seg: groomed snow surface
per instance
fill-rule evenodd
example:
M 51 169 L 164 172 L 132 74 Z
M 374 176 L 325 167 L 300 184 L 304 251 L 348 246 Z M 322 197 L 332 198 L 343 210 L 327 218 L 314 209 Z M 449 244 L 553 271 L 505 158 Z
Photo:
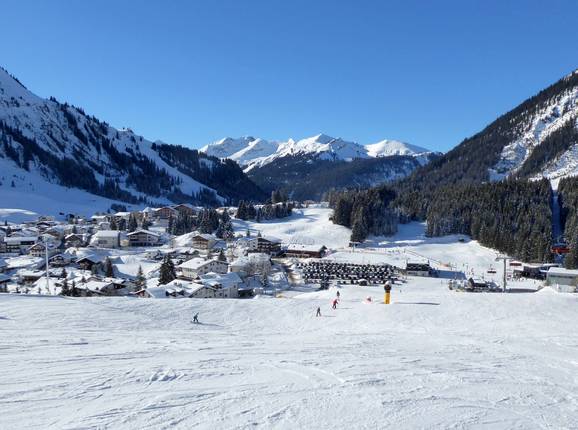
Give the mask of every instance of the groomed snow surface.
M 52 429 L 263 428 L 312 429 L 391 428 L 490 428 L 494 429 L 575 428 L 578 409 L 576 348 L 578 339 L 575 329 L 577 297 L 544 290 L 533 294 L 472 294 L 451 292 L 437 279 L 411 279 L 407 285 L 394 287 L 392 305 L 380 305 L 381 289 L 374 287 L 342 287 L 342 300 L 335 312 L 328 306 L 336 290 L 298 295 L 291 298 L 240 300 L 154 300 L 122 298 L 71 298 L 0 295 L 2 348 L 0 428 Z M 190 319 L 198 311 L 201 324 L 193 325 Z M 314 317 L 316 306 L 322 307 L 322 318 Z M 373 296 L 374 304 L 362 303 L 367 296 Z

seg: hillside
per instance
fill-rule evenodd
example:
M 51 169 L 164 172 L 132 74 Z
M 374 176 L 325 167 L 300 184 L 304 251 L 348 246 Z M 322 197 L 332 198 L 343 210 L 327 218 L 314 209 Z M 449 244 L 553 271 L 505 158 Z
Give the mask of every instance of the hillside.
M 489 125 L 480 132 L 464 141 L 452 150 L 433 162 L 415 171 L 403 184 L 406 189 L 419 189 L 430 190 L 441 185 L 447 185 L 459 182 L 483 182 L 502 179 L 507 177 L 532 178 L 546 177 L 556 186 L 560 178 L 578 174 L 578 132 L 576 131 L 578 111 L 578 71 L 575 71 L 527 100 Z
M 227 200 L 264 198 L 264 194 L 241 170 L 236 164 L 189 149 L 146 140 L 129 129 L 119 130 L 71 105 L 58 102 L 55 98 L 43 99 L 35 95 L 4 70 L 0 68 L 0 193 L 5 190 L 26 192 L 31 195 L 42 195 L 44 189 L 50 185 L 85 191 L 91 194 L 126 203 L 144 205 L 171 202 L 187 202 L 210 205 L 220 204 Z

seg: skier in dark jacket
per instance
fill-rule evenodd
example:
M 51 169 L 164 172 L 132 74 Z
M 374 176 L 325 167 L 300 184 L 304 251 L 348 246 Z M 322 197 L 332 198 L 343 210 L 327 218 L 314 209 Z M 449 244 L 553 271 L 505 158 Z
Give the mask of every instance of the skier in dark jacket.
M 316 313 L 316 317 L 321 317 L 321 311 L 320 307 L 318 307 Z
M 338 290 L 336 294 L 338 301 L 340 298 L 340 293 Z
M 197 323 L 199 323 L 198 318 L 198 313 L 196 313 L 193 318 L 193 323 L 199 324 Z

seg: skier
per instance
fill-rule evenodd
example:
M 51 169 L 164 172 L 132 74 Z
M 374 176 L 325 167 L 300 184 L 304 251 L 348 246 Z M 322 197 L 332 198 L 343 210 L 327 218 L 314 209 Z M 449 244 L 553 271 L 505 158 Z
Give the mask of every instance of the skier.
M 337 307 L 338 300 L 336 299 L 334 299 L 332 303 L 332 308 L 335 310 Z
M 198 318 L 198 313 L 196 313 L 193 318 L 193 323 L 199 324 L 197 323 L 199 323 Z
M 340 298 L 340 293 L 338 290 L 336 294 L 337 300 L 341 299 Z
M 316 317 L 321 317 L 321 311 L 320 307 L 318 307 L 316 313 Z

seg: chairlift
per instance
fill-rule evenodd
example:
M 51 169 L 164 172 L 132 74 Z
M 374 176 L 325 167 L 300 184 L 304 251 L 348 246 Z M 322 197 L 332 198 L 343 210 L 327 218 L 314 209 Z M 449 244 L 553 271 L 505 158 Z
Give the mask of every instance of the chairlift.
M 490 266 L 490 267 L 487 271 L 488 274 L 495 274 L 497 273 L 496 269 L 493 268 L 493 266 Z

